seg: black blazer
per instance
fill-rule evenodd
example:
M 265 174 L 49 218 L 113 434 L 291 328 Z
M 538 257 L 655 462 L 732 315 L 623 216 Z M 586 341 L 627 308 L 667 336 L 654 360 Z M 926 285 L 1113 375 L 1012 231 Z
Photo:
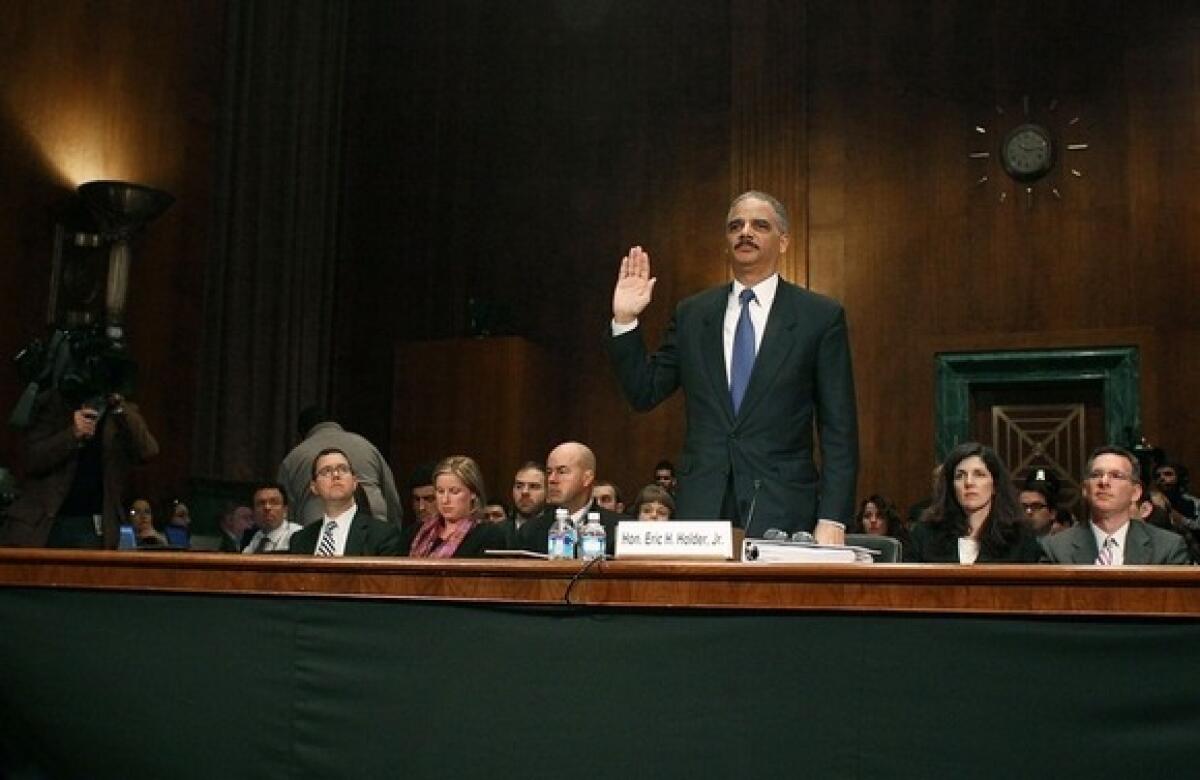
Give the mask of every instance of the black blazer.
M 391 556 L 399 554 L 401 542 L 400 533 L 393 524 L 380 521 L 359 508 L 352 519 L 345 546 L 344 556 Z M 319 520 L 311 523 L 291 536 L 288 552 L 295 554 L 314 555 L 323 521 Z
M 950 532 L 946 523 L 930 523 L 922 521 L 915 524 L 911 530 L 911 545 L 905 552 L 905 561 L 920 563 L 958 563 L 958 536 Z M 991 554 L 981 547 L 977 563 L 1039 563 L 1043 554 L 1041 546 L 1029 528 L 1023 523 L 1018 525 L 1018 535 L 1012 544 L 1000 555 Z
M 548 537 L 549 531 L 554 522 L 557 507 L 548 505 L 538 517 L 528 521 L 519 529 L 517 536 L 517 548 L 545 554 L 548 552 Z M 615 550 L 616 530 L 617 522 L 631 519 L 598 506 L 593 501 L 585 512 L 595 511 L 599 512 L 601 525 L 606 529 L 606 554 L 613 555 Z
M 481 522 L 469 531 L 451 557 L 456 558 L 478 558 L 484 557 L 486 550 L 502 550 L 510 548 L 502 523 Z M 400 556 L 410 556 L 412 544 L 422 525 L 413 524 L 403 529 Z
M 719 519 L 730 476 L 742 517 L 754 501 L 754 529 L 773 527 L 791 531 L 812 529 L 819 518 L 849 523 L 853 519 L 858 461 L 857 410 L 846 322 L 840 303 L 780 280 L 744 401 L 737 416 L 733 412 L 724 360 L 723 326 L 730 285 L 711 289 L 680 302 L 658 351 L 648 357 L 640 330 L 607 339 L 608 353 L 627 400 L 637 411 L 648 411 L 682 387 L 686 397 L 686 437 L 678 468 L 677 518 L 685 519 Z M 823 470 L 819 473 L 814 463 L 814 419 L 820 434 Z

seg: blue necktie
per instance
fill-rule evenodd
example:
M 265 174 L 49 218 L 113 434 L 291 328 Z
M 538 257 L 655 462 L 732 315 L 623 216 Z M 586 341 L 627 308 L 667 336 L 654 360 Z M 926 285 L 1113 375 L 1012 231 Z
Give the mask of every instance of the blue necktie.
M 731 379 L 730 388 L 733 410 L 737 415 L 749 383 L 755 359 L 755 332 L 748 308 L 751 301 L 755 301 L 755 295 L 752 289 L 744 288 L 740 294 L 741 310 L 735 331 L 731 359 Z

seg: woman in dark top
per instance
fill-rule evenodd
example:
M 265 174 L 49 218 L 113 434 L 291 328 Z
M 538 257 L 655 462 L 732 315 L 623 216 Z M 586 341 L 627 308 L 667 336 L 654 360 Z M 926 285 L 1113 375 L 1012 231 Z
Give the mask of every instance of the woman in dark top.
M 423 523 L 406 528 L 402 537 L 402 554 L 419 558 L 482 557 L 487 549 L 506 549 L 505 536 L 501 527 L 486 520 L 482 514 L 487 502 L 481 469 L 474 460 L 465 456 L 452 456 L 442 461 L 434 470 L 435 498 L 437 513 Z
M 863 500 L 856 515 L 856 532 L 870 535 L 889 536 L 900 541 L 906 557 L 911 546 L 910 534 L 900 518 L 894 504 L 882 495 L 872 494 Z
M 931 506 L 911 531 L 912 543 L 906 560 L 914 562 L 950 563 L 1037 563 L 1041 556 L 1041 549 L 1025 522 L 1007 469 L 992 449 L 975 442 L 968 442 L 955 447 L 944 461 Z

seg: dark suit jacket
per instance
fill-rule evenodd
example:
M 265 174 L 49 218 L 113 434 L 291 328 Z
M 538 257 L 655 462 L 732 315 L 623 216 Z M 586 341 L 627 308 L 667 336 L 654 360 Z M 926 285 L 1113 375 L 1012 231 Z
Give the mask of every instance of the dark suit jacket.
M 392 556 L 400 554 L 401 540 L 400 533 L 393 524 L 380 521 L 359 508 L 352 520 L 347 537 L 344 556 Z M 293 534 L 289 542 L 288 551 L 293 554 L 314 555 L 324 520 L 314 522 Z
M 1139 520 L 1131 520 L 1125 541 L 1124 560 L 1125 565 L 1172 564 L 1190 564 L 1190 559 L 1184 539 L 1177 534 L 1151 526 Z M 1090 521 L 1077 524 L 1066 530 L 1043 539 L 1042 545 L 1044 549 L 1043 562 L 1087 565 L 1094 564 L 1098 551 Z
M 555 518 L 556 507 L 548 505 L 538 517 L 526 522 L 517 533 L 517 548 L 545 554 L 548 552 L 548 535 Z M 606 554 L 614 555 L 617 523 L 629 518 L 597 506 L 593 502 L 586 511 L 597 511 L 600 516 L 600 521 L 606 532 Z
M 858 463 L 857 412 L 845 314 L 839 303 L 781 280 L 739 415 L 734 416 L 724 361 L 723 325 L 730 285 L 711 289 L 680 302 L 659 350 L 648 358 L 640 330 L 607 339 L 610 357 L 627 399 L 639 412 L 651 409 L 682 386 L 686 397 L 686 439 L 678 467 L 677 517 L 684 519 L 718 519 L 730 474 L 742 516 L 754 501 L 753 531 L 812 529 L 819 518 L 849 523 L 853 516 Z M 813 419 L 821 436 L 823 472 L 814 466 Z
M 502 550 L 510 548 L 502 523 L 483 522 L 478 524 L 469 531 L 451 557 L 456 558 L 478 558 L 484 557 L 486 550 Z M 402 533 L 400 556 L 407 556 L 411 555 L 411 546 L 422 525 L 413 524 L 406 527 Z
M 73 433 L 73 414 L 76 408 L 68 404 L 55 389 L 40 397 L 27 438 L 26 479 L 19 497 L 8 510 L 7 520 L 0 528 L 0 545 L 25 546 L 42 546 L 46 543 L 54 518 L 67 495 L 75 477 L 79 448 Z M 158 454 L 158 445 L 134 403 L 125 402 L 123 414 L 107 413 L 102 432 L 101 456 L 103 471 L 103 542 L 106 549 L 116 549 L 119 538 L 119 526 L 124 513 L 121 500 L 133 466 L 151 459 Z
M 943 523 L 918 522 L 911 530 L 911 545 L 905 552 L 905 562 L 924 563 L 959 563 L 958 552 L 958 536 L 948 531 L 949 527 Z M 1042 549 L 1032 531 L 1023 523 L 1018 526 L 1019 534 L 1013 544 L 1008 549 L 996 554 L 981 548 L 977 563 L 1038 563 L 1042 556 Z

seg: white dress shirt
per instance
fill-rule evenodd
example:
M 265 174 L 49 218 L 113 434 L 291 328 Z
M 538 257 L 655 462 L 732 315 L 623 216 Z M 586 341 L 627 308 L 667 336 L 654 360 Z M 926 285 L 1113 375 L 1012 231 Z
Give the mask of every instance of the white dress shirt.
M 754 331 L 755 343 L 755 356 L 760 349 L 771 308 L 778 288 L 779 275 L 773 274 L 752 287 L 756 299 L 747 304 Z M 740 298 L 744 285 L 734 279 L 727 302 L 723 326 L 723 338 L 724 360 L 726 370 L 727 384 L 731 383 L 731 366 L 733 347 L 737 323 L 740 317 L 742 304 Z
M 285 519 L 279 526 L 269 532 L 265 532 L 261 529 L 252 537 L 250 541 L 242 551 L 243 554 L 251 554 L 257 552 L 274 552 L 287 550 L 292 535 L 303 527 Z M 259 549 L 260 541 L 265 537 L 267 542 Z
M 1121 527 L 1111 534 L 1101 529 L 1093 523 L 1089 522 L 1090 527 L 1096 541 L 1097 551 L 1103 550 L 1105 539 L 1111 536 L 1115 539 L 1116 545 L 1112 549 L 1112 566 L 1124 565 L 1124 554 L 1126 539 L 1130 524 L 1128 519 Z

